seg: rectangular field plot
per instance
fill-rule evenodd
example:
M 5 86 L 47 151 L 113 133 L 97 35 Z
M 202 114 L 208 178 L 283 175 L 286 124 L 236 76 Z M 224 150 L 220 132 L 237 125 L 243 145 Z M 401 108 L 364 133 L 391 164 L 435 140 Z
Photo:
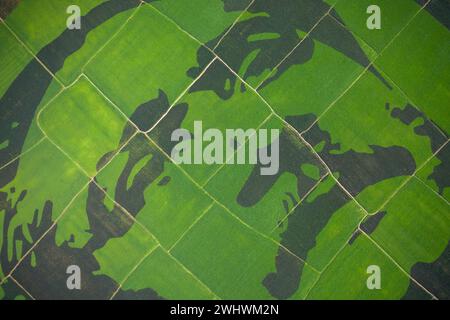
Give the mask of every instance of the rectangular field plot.
M 219 40 L 238 17 L 245 8 L 250 4 L 251 0 L 244 0 L 236 2 L 232 4 L 228 4 L 220 0 L 193 0 L 189 1 L 179 0 L 174 0 L 156 1 L 148 0 L 146 1 L 173 20 L 183 29 L 190 33 L 200 41 L 206 44 L 209 48 L 213 49 Z
M 81 10 L 81 14 L 84 15 L 92 9 L 106 0 L 46 0 L 36 1 L 24 0 L 5 19 L 5 23 L 13 29 L 18 35 L 30 48 L 36 54 L 46 45 L 53 40 L 67 28 L 66 21 L 69 15 L 65 12 L 70 5 L 78 5 Z
M 136 108 L 147 101 L 157 98 L 160 89 L 167 95 L 170 105 L 184 91 L 193 80 L 187 73 L 190 68 L 196 65 L 196 53 L 200 44 L 178 29 L 176 25 L 168 20 L 149 5 L 143 5 L 128 23 L 88 65 L 85 72 L 113 102 L 119 106 L 126 115 L 131 115 Z M 206 59 L 212 60 L 212 56 L 208 55 Z
M 145 288 L 153 288 L 160 296 L 170 299 L 217 299 L 217 297 L 188 270 L 168 253 L 159 246 L 148 256 L 130 276 L 122 286 L 122 290 L 113 298 L 118 300 L 133 299 L 137 297 L 135 293 L 139 290 L 145 290 Z M 145 299 L 144 295 L 142 298 Z
M 337 299 L 378 300 L 415 299 L 428 300 L 433 297 L 418 286 L 404 273 L 364 235 L 359 235 L 352 243 L 346 246 L 343 250 L 322 274 L 319 280 L 314 287 L 309 293 L 307 299 Z M 380 286 L 369 288 L 368 283 L 376 285 L 376 281 L 368 278 L 373 274 L 372 268 L 368 270 L 370 266 L 375 266 L 381 277 L 381 281 Z
M 350 30 L 371 46 L 379 54 L 411 20 L 414 16 L 421 9 L 421 5 L 417 2 L 427 2 L 425 1 L 395 0 L 396 1 L 384 0 L 346 0 L 337 2 L 331 15 L 346 26 Z M 368 28 L 368 20 L 371 26 L 374 20 L 368 18 L 372 16 L 375 17 L 378 9 L 373 10 L 374 5 L 379 7 L 379 11 L 381 20 L 381 24 L 379 29 Z M 367 13 L 369 7 L 371 14 Z
M 54 100 L 48 106 L 41 114 L 39 120 L 42 129 L 48 136 L 54 142 L 86 171 L 89 176 L 94 176 L 114 154 L 114 151 L 130 138 L 133 132 L 132 127 L 128 127 L 126 118 L 92 86 L 89 81 L 82 77 L 71 87 L 62 93 Z M 123 131 L 127 132 L 124 136 Z
M 301 269 L 310 269 L 297 258 L 278 246 L 273 242 L 265 238 L 248 228 L 219 206 L 215 206 L 204 215 L 181 240 L 173 249 L 172 254 L 189 269 L 206 285 L 222 299 L 273 299 L 274 297 L 285 298 L 295 294 L 299 290 L 299 274 Z M 280 270 L 276 274 L 275 258 L 279 249 L 284 259 L 280 262 Z M 304 284 L 308 288 L 310 284 L 301 282 L 300 286 Z M 198 252 L 194 256 L 192 252 Z

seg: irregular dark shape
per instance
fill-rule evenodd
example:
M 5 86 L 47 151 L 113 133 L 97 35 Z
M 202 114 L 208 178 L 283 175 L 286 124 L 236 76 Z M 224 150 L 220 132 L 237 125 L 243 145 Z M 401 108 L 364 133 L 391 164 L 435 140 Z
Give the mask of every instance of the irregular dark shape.
M 138 134 L 121 152 L 128 153 L 128 160 L 119 177 L 116 185 L 115 194 L 115 200 L 123 206 L 128 212 L 134 216 L 145 206 L 146 201 L 144 197 L 144 191 L 164 173 L 164 163 L 169 160 L 165 155 L 152 144 L 148 140 L 144 135 Z M 170 152 L 177 142 L 172 142 L 170 138 L 173 131 L 181 126 L 181 123 L 185 116 L 187 111 L 187 104 L 180 104 L 175 106 L 149 135 L 151 139 L 157 143 L 165 152 Z M 141 160 L 150 154 L 153 155 L 134 177 L 131 186 L 128 188 L 128 181 L 133 169 Z M 166 183 L 163 183 L 158 186 L 163 187 Z M 170 182 L 166 179 L 167 183 Z
M 8 147 L 0 150 L 0 164 L 5 164 L 20 155 L 28 132 L 37 108 L 49 86 L 53 78 L 41 65 L 37 60 L 33 59 L 13 82 L 0 100 L 0 144 L 9 141 Z M 51 71 L 55 74 L 61 69 L 66 58 L 79 49 L 84 43 L 88 33 L 109 19 L 122 12 L 137 6 L 139 2 L 135 0 L 109 0 L 94 8 L 83 17 L 83 27 L 79 30 L 71 30 L 65 29 L 60 36 L 40 50 L 37 55 Z M 19 161 L 10 164 L 9 170 L 0 172 L 0 181 L 4 185 L 15 177 Z
M 261 165 L 257 164 L 252 171 L 250 176 L 242 188 L 237 197 L 237 202 L 242 206 L 247 207 L 252 206 L 261 200 L 264 196 L 284 173 L 288 172 L 294 175 L 297 179 L 297 194 L 301 200 L 307 193 L 318 181 L 304 174 L 301 169 L 301 165 L 306 164 L 312 165 L 318 168 L 321 176 L 325 175 L 326 171 L 318 158 L 306 146 L 302 144 L 291 130 L 284 128 L 279 136 L 279 171 L 277 174 L 270 176 L 261 175 Z M 293 201 L 294 206 L 297 202 L 293 196 L 289 198 Z M 269 149 L 268 154 L 272 153 Z M 267 148 L 270 148 L 270 144 Z
M 56 231 L 58 226 L 53 227 L 36 247 L 33 252 L 36 260 L 36 266 L 32 264 L 30 254 L 14 272 L 14 277 L 31 291 L 39 299 L 108 299 L 118 287 L 118 283 L 109 277 L 95 274 L 101 267 L 93 254 L 111 239 L 124 236 L 135 223 L 117 204 L 110 211 L 105 204 L 106 193 L 93 182 L 88 187 L 86 211 L 89 223 L 88 232 L 93 234 L 83 248 L 70 248 L 70 241 L 66 241 L 60 246 L 56 245 Z M 164 172 L 164 162 L 169 160 L 142 134 L 138 134 L 121 152 L 128 154 L 128 160 L 119 177 L 116 187 L 116 201 L 122 205 L 134 217 L 145 205 L 144 191 Z M 171 148 L 173 143 L 170 139 L 170 132 L 179 127 L 187 111 L 187 104 L 180 104 L 175 106 L 158 128 L 152 135 L 164 148 Z M 167 112 L 169 105 L 165 93 L 160 91 L 159 98 L 144 104 L 136 110 L 131 119 L 139 120 L 142 127 L 148 127 L 157 120 L 161 112 Z M 68 290 L 66 286 L 66 268 L 70 265 L 78 265 L 82 271 L 82 290 Z M 148 288 L 140 291 L 119 291 L 116 299 L 162 299 L 154 290 Z M 34 226 L 31 232 L 32 239 L 36 239 L 51 227 L 51 207 L 44 213 L 38 229 L 37 224 L 38 215 L 36 211 Z M 2 270 L 10 271 L 19 257 L 14 256 L 11 263 L 6 259 L 7 231 L 9 226 L 5 225 L 2 253 Z M 153 155 L 134 177 L 132 185 L 127 189 L 127 183 L 135 165 L 149 154 Z M 0 204 L 9 206 L 9 216 L 13 217 L 16 211 L 17 204 L 25 198 L 26 192 L 20 198 L 12 209 L 11 204 L 6 202 L 6 194 L 0 194 Z M 119 151 L 120 146 L 130 135 L 132 126 L 129 122 L 123 130 L 121 141 L 117 149 L 107 153 L 106 156 Z M 159 183 L 160 188 L 170 182 L 170 177 L 165 176 Z M 15 240 L 24 238 L 20 231 L 16 230 Z M 41 281 L 34 281 L 36 277 Z M 137 118 L 142 115 L 146 117 Z
M 84 247 L 79 249 L 71 248 L 66 240 L 61 246 L 56 246 L 55 239 L 57 226 L 50 231 L 34 250 L 37 262 L 36 267 L 32 267 L 29 256 L 13 274 L 22 283 L 38 294 L 40 299 L 52 299 L 59 291 L 65 291 L 58 299 L 108 299 L 118 287 L 117 283 L 108 277 L 94 274 L 100 267 L 94 255 L 95 251 L 103 247 L 108 240 L 124 236 L 135 222 L 116 204 L 111 211 L 105 205 L 106 194 L 94 182 L 89 185 L 86 211 L 92 236 Z M 144 191 L 164 172 L 164 162 L 169 160 L 146 139 L 145 135 L 139 134 L 121 152 L 128 154 L 128 160 L 119 177 L 116 187 L 116 201 L 122 205 L 134 217 L 145 205 Z M 166 117 L 164 122 L 152 136 L 160 143 L 167 148 L 171 148 L 170 132 L 179 127 L 186 113 L 186 104 L 175 105 L 172 111 Z M 144 127 L 150 125 L 160 113 L 167 111 L 169 107 L 168 102 L 160 104 L 161 108 L 154 108 L 155 104 L 151 101 L 138 108 L 131 118 L 137 119 L 137 115 L 147 115 L 139 120 Z M 83 290 L 67 290 L 64 279 L 68 276 L 64 273 L 68 265 L 78 265 L 83 271 L 82 286 Z M 153 289 L 146 288 L 138 291 L 121 291 L 117 294 L 116 299 L 162 299 Z M 127 189 L 127 182 L 134 167 L 143 158 L 152 153 L 152 156 L 144 166 L 135 176 L 131 186 Z M 129 135 L 131 124 L 127 124 L 123 131 L 121 141 Z M 170 177 L 165 176 L 158 185 L 162 187 L 170 182 Z M 37 276 L 42 280 L 37 283 L 33 283 L 33 277 Z M 161 90 L 158 102 L 165 95 Z
M 391 116 L 398 119 L 406 125 L 409 125 L 418 119 L 421 119 L 424 123 L 414 128 L 414 131 L 417 135 L 429 137 L 431 143 L 431 147 L 434 154 L 447 140 L 449 136 L 442 130 L 431 120 L 427 118 L 425 114 L 410 104 L 409 103 L 402 109 L 398 108 L 394 108 L 391 112 Z
M 441 162 L 440 164 L 435 167 L 432 174 L 427 178 L 434 180 L 438 187 L 439 194 L 443 195 L 446 188 L 450 187 L 450 146 L 446 145 L 436 156 Z
M 414 132 L 418 135 L 428 137 L 430 140 L 432 152 L 435 153 L 445 144 L 449 136 L 441 130 L 437 125 L 425 116 L 425 114 L 408 103 L 404 109 L 394 108 L 391 113 L 391 117 L 399 119 L 404 125 L 409 125 L 418 119 L 421 119 L 424 123 L 414 128 Z M 450 150 L 447 144 L 436 156 L 441 162 L 439 165 L 435 166 L 432 174 L 426 180 L 434 180 L 438 187 L 438 192 L 443 196 L 444 189 L 450 186 Z
M 163 115 L 169 109 L 170 105 L 167 95 L 161 90 L 159 90 L 158 98 L 149 101 L 139 106 L 133 113 L 130 119 L 139 129 L 143 131 L 147 131 L 152 128 Z
M 27 190 L 22 190 L 16 202 L 13 204 L 11 199 L 8 199 L 8 194 L 4 192 L 0 192 L 0 212 L 4 212 L 2 230 L 2 239 L 0 251 L 0 263 L 3 274 L 8 274 L 14 267 L 20 258 L 19 253 L 14 249 L 15 241 L 8 241 L 8 232 L 10 229 L 11 223 L 17 212 L 18 205 L 26 198 Z M 16 228 L 13 233 L 13 239 L 17 241 L 21 241 L 23 245 L 22 251 L 27 251 L 30 247 L 23 234 L 22 228 Z M 27 227 L 34 229 L 40 229 L 41 234 L 50 227 L 44 223 L 38 224 L 38 216 L 36 213 L 33 220 Z M 8 256 L 9 246 L 13 246 L 13 249 L 11 257 Z M 45 204 L 47 208 L 52 205 L 50 201 Z
M 4 187 L 10 183 L 14 178 L 16 174 L 19 162 L 19 159 L 15 159 L 13 162 L 9 163 L 9 165 L 5 167 L 0 170 L 0 189 Z
M 383 147 L 372 145 L 368 146 L 374 151 L 371 153 L 361 153 L 350 150 L 341 154 L 335 154 L 332 152 L 340 150 L 340 144 L 332 144 L 331 135 L 327 132 L 323 131 L 316 125 L 305 134 L 305 139 L 312 145 L 316 145 L 325 142 L 325 145 L 319 154 L 320 158 L 326 163 L 332 172 L 339 173 L 339 180 L 353 196 L 357 195 L 367 187 L 381 181 L 394 177 L 411 175 L 415 171 L 416 167 L 415 161 L 409 150 L 399 146 Z
M 365 232 L 366 234 L 371 235 L 375 230 L 378 226 L 381 221 L 385 216 L 387 213 L 386 211 L 382 211 L 372 215 L 368 216 L 361 224 L 361 230 Z
M 158 186 L 164 186 L 168 184 L 170 182 L 171 178 L 170 176 L 167 176 L 163 177 L 160 181 L 159 183 L 158 181 Z
M 87 36 L 90 32 L 104 23 L 116 15 L 120 13 L 136 7 L 140 2 L 136 0 L 109 0 L 98 5 L 82 17 L 82 28 L 73 30 L 66 28 L 57 38 L 40 50 L 37 56 L 49 69 L 54 74 L 61 69 L 66 58 L 81 48 L 85 41 Z
M 412 174 L 416 168 L 414 160 L 409 151 L 397 146 L 386 148 L 371 145 L 372 153 L 359 153 L 352 150 L 339 154 L 333 153 L 340 150 L 339 144 L 333 144 L 329 133 L 322 130 L 316 125 L 305 134 L 305 139 L 312 145 L 325 144 L 318 154 L 328 165 L 331 171 L 339 174 L 339 179 L 355 197 L 369 186 L 390 178 Z M 335 186 L 325 194 L 320 195 L 311 203 L 304 201 L 287 217 L 288 228 L 281 234 L 281 244 L 297 256 L 305 259 L 308 253 L 316 244 L 316 238 L 328 222 L 332 215 L 351 200 L 339 186 Z M 281 175 L 286 172 L 294 173 L 298 179 L 299 198 L 312 188 L 314 184 L 304 188 L 305 178 L 301 176 L 300 167 L 305 163 L 314 164 L 319 162 L 311 162 L 312 157 L 316 158 L 308 147 L 298 150 L 299 138 L 294 135 L 291 139 L 287 139 L 288 134 L 284 130 L 280 136 L 280 170 L 277 176 L 261 176 L 257 165 L 240 191 L 237 201 L 244 206 L 256 205 L 262 199 Z M 283 265 L 283 263 L 290 263 L 288 259 L 279 259 L 276 275 L 269 275 L 271 286 L 277 286 L 272 282 L 276 279 L 280 282 L 280 286 L 288 280 L 297 278 L 292 272 L 298 273 L 299 279 L 303 268 Z M 295 123 L 301 124 L 312 116 L 289 117 L 295 129 Z M 283 298 L 291 295 L 296 291 L 286 292 L 276 298 Z M 271 292 L 277 292 L 270 288 Z M 294 285 L 290 288 L 294 290 Z
M 327 224 L 334 213 L 351 200 L 344 193 L 338 186 L 334 186 L 328 193 L 321 195 L 313 202 L 302 202 L 288 217 L 288 227 L 281 235 L 281 244 L 297 256 L 306 259 L 308 253 L 316 244 L 316 239 L 318 235 Z M 268 282 L 274 288 L 284 287 L 283 295 L 274 295 L 276 298 L 285 299 L 289 297 L 297 291 L 302 273 L 304 265 L 295 263 L 292 259 L 281 258 L 285 253 L 283 247 L 280 247 L 276 262 L 276 272 L 267 275 L 263 282 L 266 287 L 273 295 L 280 291 L 267 287 Z M 295 282 L 286 287 L 285 283 Z
M 36 109 L 43 97 L 52 80 L 51 76 L 36 60 L 32 60 L 14 81 L 4 95 L 0 100 L 0 143 L 8 141 L 7 147 L 0 150 L 0 164 L 3 165 L 20 155 L 30 126 L 34 117 Z M 19 163 L 19 161 L 13 161 L 7 168 L 9 169 L 0 171 L 0 182 L 2 187 L 12 181 L 16 174 Z M 15 122 L 19 125 L 14 126 Z
M 413 266 L 410 273 L 413 278 L 439 299 L 444 300 L 450 300 L 450 241 L 449 243 L 438 259 L 431 263 L 425 263 L 419 262 Z M 406 298 L 413 294 L 413 282 L 411 282 L 408 291 L 405 295 Z
M 39 227 L 36 223 L 38 214 L 35 215 L 33 224 L 29 228 L 32 239 L 36 239 L 46 230 L 51 229 L 36 246 L 33 251 L 36 264 L 32 264 L 32 254 L 28 255 L 13 272 L 14 278 L 24 285 L 35 298 L 44 300 L 51 299 L 109 299 L 119 286 L 119 284 L 107 276 L 94 274 L 101 268 L 93 254 L 96 250 L 104 246 L 109 239 L 123 236 L 131 227 L 134 223 L 128 215 L 116 207 L 110 213 L 103 203 L 106 195 L 92 182 L 89 187 L 89 195 L 86 210 L 89 221 L 91 237 L 86 245 L 82 248 L 70 248 L 70 242 L 64 241 L 60 246 L 56 245 L 56 233 L 58 225 L 52 227 L 52 202 L 47 202 L 44 208 L 42 217 Z M 81 290 L 68 290 L 66 282 L 68 275 L 66 271 L 69 265 L 77 265 L 81 271 Z M 136 293 L 136 297 L 141 295 L 147 298 L 159 299 L 158 294 L 149 288 L 144 291 Z M 23 237 L 22 230 L 17 228 L 14 239 L 22 239 L 23 243 L 27 245 L 27 249 L 31 245 Z M 18 257 L 14 257 L 13 261 L 17 262 Z M 2 258 L 6 255 L 3 250 Z
M 257 77 L 267 70 L 271 70 L 288 55 L 288 54 L 301 40 L 297 31 L 309 32 L 331 7 L 322 0 L 281 0 L 277 1 L 261 0 L 253 3 L 247 11 L 257 16 L 239 22 L 231 29 L 215 51 L 232 69 L 237 71 L 241 70 L 250 54 L 257 53 L 243 74 L 244 81 L 252 77 Z M 320 41 L 345 55 L 365 68 L 371 63 L 351 33 L 334 19 L 327 16 L 289 57 L 280 66 L 273 75 L 264 82 L 261 87 L 266 86 L 277 79 L 292 66 L 306 63 L 312 58 L 314 50 L 314 40 Z M 218 74 L 210 77 L 214 79 L 214 90 L 221 98 L 227 98 L 232 95 L 237 79 L 217 67 L 214 71 Z M 199 66 L 189 70 L 188 74 L 194 78 L 198 76 L 210 61 L 208 48 L 199 48 L 197 58 Z M 275 38 L 252 41 L 251 37 L 261 34 L 274 34 L 279 36 Z M 377 76 L 386 86 L 390 87 L 378 71 L 371 67 L 368 69 Z M 207 47 L 212 47 L 224 36 L 225 32 L 207 43 Z M 237 8 L 234 1 L 230 2 L 225 1 L 226 7 Z M 206 82 L 202 85 L 197 85 L 202 89 L 208 89 L 212 88 Z M 230 83 L 228 92 L 222 92 L 228 82 Z M 245 91 L 243 83 L 240 90 Z M 332 10 L 335 16 L 339 15 Z
M 227 12 L 238 11 L 242 11 L 247 8 L 251 1 L 247 0 L 246 1 L 242 0 L 222 0 L 224 3 L 224 10 Z
M 121 290 L 114 296 L 113 300 L 162 300 L 164 299 L 159 296 L 155 295 L 155 293 L 152 289 L 146 288 L 138 291 L 128 290 L 127 291 Z
M 5 294 L 2 298 L 2 300 L 16 300 L 24 298 L 27 300 L 31 299 L 28 294 L 21 289 L 16 283 L 9 279 L 8 278 L 1 286 Z
M 361 232 L 359 229 L 355 231 L 352 235 L 348 242 L 349 245 L 352 245 L 361 234 Z
M 414 282 L 411 280 L 409 285 L 408 290 L 405 294 L 401 299 L 402 300 L 433 300 L 433 297 L 424 290 Z
M 4 20 L 16 7 L 20 2 L 20 0 L 1 0 L 0 3 L 0 18 Z
M 450 29 L 450 1 L 448 0 L 432 0 L 425 8 L 433 17 L 448 29 Z M 416 0 L 417 3 L 422 6 L 428 2 L 425 0 Z
M 276 259 L 276 263 L 277 273 L 269 273 L 263 281 L 264 286 L 265 286 L 272 296 L 276 297 L 279 299 L 286 299 L 290 297 L 292 293 L 297 291 L 300 283 L 300 274 L 302 274 L 297 271 L 303 269 L 303 263 L 297 258 L 285 250 L 281 249 L 278 253 Z M 292 278 L 284 276 L 287 274 L 292 276 Z
M 210 65 L 208 69 L 201 78 L 197 80 L 189 90 L 190 93 L 200 91 L 205 91 L 212 90 L 223 100 L 229 99 L 234 93 L 234 86 L 237 80 L 235 75 L 221 62 L 216 60 Z M 200 64 L 205 66 L 210 63 L 211 59 L 210 52 L 201 48 L 198 51 L 198 59 Z M 196 67 L 191 69 L 186 73 L 193 78 L 197 78 L 202 70 Z M 231 85 L 227 87 L 226 85 L 227 81 L 230 81 Z

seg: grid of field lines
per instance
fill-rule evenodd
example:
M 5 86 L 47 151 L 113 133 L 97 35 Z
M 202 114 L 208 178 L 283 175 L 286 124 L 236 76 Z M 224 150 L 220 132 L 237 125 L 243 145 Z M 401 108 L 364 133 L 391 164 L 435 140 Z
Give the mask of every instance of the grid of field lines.
M 40 0 L 0 0 L 0 299 L 450 299 L 450 154 L 448 134 L 450 127 L 450 2 L 446 0 Z M 263 176 L 256 164 L 179 164 L 171 159 L 171 133 L 180 127 L 193 132 L 194 122 L 201 120 L 204 128 L 279 129 L 279 173 Z M 67 8 L 73 4 L 81 8 L 81 30 L 66 27 Z M 367 28 L 368 6 L 377 5 L 381 10 L 381 30 Z M 80 270 L 81 288 L 70 288 L 71 271 Z M 380 286 L 370 287 L 371 271 L 379 272 Z M 234 147 L 247 152 L 246 143 Z

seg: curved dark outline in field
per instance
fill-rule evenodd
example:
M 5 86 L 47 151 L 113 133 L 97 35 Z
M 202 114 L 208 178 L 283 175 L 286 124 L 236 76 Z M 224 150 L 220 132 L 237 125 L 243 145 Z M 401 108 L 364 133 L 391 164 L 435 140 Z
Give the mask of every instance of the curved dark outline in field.
M 8 149 L 1 150 L 0 155 L 13 158 L 20 154 L 27 133 L 37 107 L 53 78 L 34 59 L 15 80 L 0 101 L 1 118 L 0 137 L 10 142 Z M 81 249 L 71 249 L 66 241 L 60 248 L 56 246 L 54 228 L 38 247 L 43 246 L 41 251 L 36 250 L 36 254 L 50 252 L 62 260 L 66 257 L 78 257 L 79 264 L 89 271 L 88 286 L 92 291 L 87 292 L 90 298 L 106 295 L 117 285 L 114 280 L 104 276 L 95 276 L 91 273 L 100 267 L 91 253 L 116 234 L 102 234 L 96 222 L 99 214 L 104 218 L 109 213 L 104 204 L 104 194 L 92 183 L 89 187 L 89 200 L 86 208 L 93 237 L 87 246 Z M 131 155 L 122 172 L 116 187 L 116 201 L 120 203 L 134 216 L 140 211 L 145 203 L 144 190 L 163 173 L 165 159 L 151 148 L 134 150 L 131 145 L 121 152 L 129 151 Z M 366 163 L 365 169 L 370 169 L 372 163 L 401 158 L 407 165 L 403 170 L 390 172 L 386 175 L 377 175 L 366 181 L 349 181 L 352 185 L 352 192 L 358 193 L 371 184 L 396 176 L 412 173 L 416 166 L 408 150 L 400 147 L 382 148 L 373 145 L 374 155 L 349 152 L 339 155 L 331 154 L 331 150 L 339 150 L 339 146 L 331 145 L 330 134 L 315 127 L 311 139 L 327 142 L 319 154 L 332 162 L 331 171 L 344 172 L 349 170 L 348 160 Z M 55 40 L 40 51 L 38 56 L 54 74 L 62 67 L 65 59 L 83 45 L 88 32 L 118 13 L 138 6 L 135 0 L 110 0 L 91 10 L 84 18 L 89 28 L 80 33 L 65 31 Z M 307 238 L 311 227 L 303 222 L 310 209 L 318 212 L 320 224 L 312 232 L 313 236 L 318 234 L 335 211 L 348 202 L 342 200 L 342 190 L 335 187 L 326 194 L 320 196 L 307 207 L 300 205 L 288 219 L 288 228 L 282 235 L 282 243 L 296 246 L 291 241 L 291 235 L 301 233 L 307 236 L 294 253 L 303 257 L 315 244 L 315 238 Z M 268 275 L 263 283 L 275 298 L 288 298 L 298 289 L 303 267 L 296 261 L 287 257 L 283 249 L 276 258 L 277 272 Z M 256 34 L 266 32 L 264 24 L 267 18 L 257 17 L 237 24 L 231 35 L 231 40 L 244 49 L 232 62 L 232 67 L 238 69 L 251 52 L 258 48 L 269 52 L 274 40 L 257 41 L 255 45 L 246 41 L 247 37 L 235 33 L 256 21 L 256 29 L 249 28 Z M 337 35 L 329 24 L 324 27 L 334 35 L 329 39 L 319 31 L 318 40 L 330 45 L 362 66 L 367 66 L 369 62 L 362 50 L 349 32 L 337 32 L 338 37 L 345 39 L 343 47 L 332 37 Z M 142 128 L 149 128 L 170 107 L 164 92 L 160 91 L 159 97 L 138 107 L 130 119 Z M 268 177 L 262 179 L 253 172 L 236 200 L 244 206 L 249 206 L 258 202 L 273 183 L 273 179 L 267 183 Z M 218 69 L 211 78 L 201 79 L 190 91 L 212 90 L 225 100 L 233 95 L 234 84 L 229 91 L 225 88 L 227 80 L 235 81 L 226 70 Z M 179 112 L 170 114 L 162 123 L 165 134 L 151 137 L 167 152 L 172 147 L 167 134 L 180 125 L 188 109 L 188 105 L 180 105 Z M 34 239 L 51 225 L 52 202 L 48 200 L 44 207 L 42 221 L 37 221 L 37 213 L 30 229 Z M 306 50 L 288 60 L 288 64 L 263 85 L 268 85 L 293 65 L 306 62 L 313 56 L 314 46 L 311 40 Z M 36 271 L 44 278 L 50 276 L 45 272 L 49 266 L 43 264 L 32 267 L 30 255 L 17 270 L 23 277 L 30 276 Z M 259 55 L 248 68 L 244 78 L 260 74 L 266 67 L 271 67 L 275 60 L 266 61 Z M 161 298 L 152 289 L 137 291 L 120 291 L 116 298 Z M 148 153 L 153 153 L 153 157 L 137 174 L 130 189 L 127 189 L 126 182 L 134 166 Z M 16 174 L 18 161 L 0 173 L 0 188 L 12 180 Z M 199 67 L 192 68 L 187 74 L 195 78 L 205 65 L 208 54 L 202 46 L 198 52 Z M 7 193 L 0 193 L 0 204 L 12 219 L 18 204 L 7 203 Z M 279 46 L 293 47 L 293 30 L 285 32 L 277 42 Z M 311 120 L 312 115 L 288 117 L 289 122 L 301 127 L 303 121 Z M 225 8 L 229 10 L 243 9 L 236 1 L 224 0 Z M 2 270 L 10 270 L 17 257 L 10 261 L 2 254 Z M 28 244 L 21 230 L 16 229 L 13 240 L 22 239 L 26 250 Z M 277 16 L 275 7 L 254 9 L 258 12 L 269 12 L 271 17 Z M 254 188 L 262 185 L 268 187 L 259 193 L 251 193 Z M 282 166 L 282 172 L 293 172 L 292 164 Z M 303 0 L 302 5 L 308 6 L 317 5 L 317 1 Z M 120 224 L 120 234 L 124 234 L 131 226 Z M 375 69 L 371 70 L 388 88 L 388 84 Z M 128 137 L 131 129 L 130 125 L 124 128 L 123 138 Z M 60 289 L 49 287 L 49 295 L 55 295 Z M 296 173 L 300 186 L 307 178 Z M 283 151 L 294 147 L 285 141 Z M 20 202 L 26 197 L 26 190 L 21 193 Z M 19 127 L 11 128 L 13 122 L 19 122 Z M 170 183 L 170 177 L 163 177 L 164 182 Z M 143 114 L 150 120 L 144 124 Z M 7 243 L 4 233 L 3 247 Z M 153 179 L 146 179 L 149 172 Z M 286 24 L 283 18 L 277 22 Z M 322 10 L 327 5 L 322 2 Z M 299 26 L 303 31 L 307 26 Z M 120 210 L 115 206 L 112 211 Z M 280 139 L 285 139 L 285 132 Z M 9 223 L 5 223 L 6 230 Z
M 8 147 L 0 151 L 0 157 L 12 159 L 20 155 L 27 134 L 37 108 L 53 78 L 41 65 L 37 60 L 33 59 L 24 69 L 14 81 L 0 100 L 0 136 L 2 141 L 9 141 Z M 84 27 L 80 30 L 74 31 L 66 29 L 60 36 L 40 50 L 37 56 L 49 69 L 54 75 L 62 68 L 65 59 L 84 45 L 88 33 L 114 16 L 120 13 L 138 6 L 139 2 L 134 0 L 109 0 L 94 8 L 83 17 Z M 7 273 L 19 261 L 15 251 L 11 262 L 8 258 L 7 249 L 9 224 L 17 211 L 17 204 L 27 196 L 24 189 L 17 203 L 13 206 L 11 202 L 7 202 L 7 193 L 0 193 L 0 208 L 6 211 L 4 224 L 1 261 L 3 273 Z M 53 250 L 53 260 L 64 262 L 64 256 L 72 257 L 84 253 L 71 248 L 66 244 L 59 248 L 54 240 L 54 228 L 44 239 L 40 245 L 49 245 L 47 250 Z M 36 211 L 33 224 L 29 225 L 30 232 L 35 240 L 41 236 L 51 225 L 52 202 L 47 200 L 42 213 L 42 221 L 37 221 L 38 215 Z M 95 290 L 107 290 L 119 286 L 114 280 L 104 276 L 94 276 L 93 273 L 88 273 L 93 282 L 98 284 L 91 288 L 104 299 L 108 298 Z M 3 187 L 13 180 L 16 175 L 19 161 L 17 160 L 0 173 L 0 187 Z M 152 289 L 146 289 L 138 292 L 120 292 L 121 295 L 133 297 L 160 298 Z M 31 247 L 21 229 L 17 228 L 14 232 L 13 240 L 23 240 L 23 253 Z M 54 293 L 54 297 L 64 298 L 60 293 L 68 290 L 57 290 L 53 292 L 48 287 L 48 294 Z M 19 266 L 33 269 L 30 261 L 26 261 Z M 93 256 L 84 254 L 84 259 L 92 264 Z M 36 270 L 26 270 L 25 275 L 32 276 Z M 40 274 L 42 280 L 51 275 L 44 272 Z M 95 296 L 84 296 L 83 298 L 95 298 Z M 76 294 L 72 291 L 72 298 L 76 298 Z M 53 237 L 53 241 L 46 241 Z M 50 283 L 57 283 L 50 279 Z M 80 259 L 80 264 L 85 260 Z M 13 126 L 13 122 L 19 125 Z M 28 255 L 27 260 L 32 259 Z M 86 270 L 92 270 L 89 266 Z M 95 234 L 95 230 L 90 230 Z

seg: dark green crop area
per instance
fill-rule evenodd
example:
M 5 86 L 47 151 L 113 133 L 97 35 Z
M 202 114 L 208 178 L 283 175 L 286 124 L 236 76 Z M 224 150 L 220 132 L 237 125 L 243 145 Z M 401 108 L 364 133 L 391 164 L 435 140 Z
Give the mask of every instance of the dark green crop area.
M 0 299 L 450 299 L 450 88 L 450 1 L 441 0 L 0 0 Z M 172 157 L 172 131 L 182 128 L 194 133 L 194 121 L 200 121 L 205 129 L 277 129 L 279 134 L 259 148 L 268 148 L 279 142 L 279 171 L 274 175 L 262 175 L 258 164 L 178 164 Z M 69 5 L 78 5 L 81 10 L 81 29 L 67 29 Z M 381 29 L 368 29 L 369 5 L 381 8 Z M 68 289 L 69 266 L 78 266 L 81 273 L 81 289 Z M 368 286 L 371 265 L 379 267 L 381 286 L 375 289 Z M 250 156 L 250 136 L 232 151 Z

